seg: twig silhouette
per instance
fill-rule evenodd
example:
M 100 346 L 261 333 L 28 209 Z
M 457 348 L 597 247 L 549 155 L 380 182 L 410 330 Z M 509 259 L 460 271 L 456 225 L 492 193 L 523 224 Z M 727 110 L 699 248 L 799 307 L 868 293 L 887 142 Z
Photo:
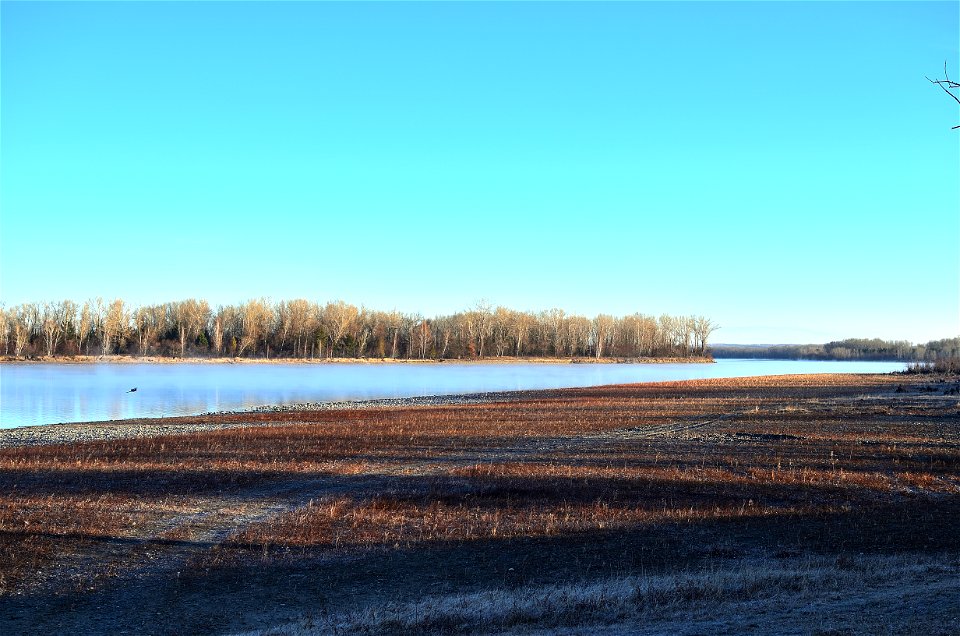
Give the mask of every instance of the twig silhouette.
M 952 91 L 960 91 L 960 83 L 957 82 L 950 79 L 947 70 L 947 64 L 945 60 L 944 67 L 944 79 L 933 79 L 926 77 L 931 83 L 937 85 L 947 94 L 959 104 L 960 104 L 960 97 Z M 954 130 L 960 129 L 960 125 L 950 128 Z

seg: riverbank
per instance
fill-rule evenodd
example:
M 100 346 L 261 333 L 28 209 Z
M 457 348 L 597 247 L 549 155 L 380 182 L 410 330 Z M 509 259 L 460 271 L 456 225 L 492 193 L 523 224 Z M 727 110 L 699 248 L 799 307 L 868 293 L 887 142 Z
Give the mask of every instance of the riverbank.
M 152 418 L 27 426 L 0 430 L 0 448 L 151 437 L 191 433 L 249 426 L 256 420 L 261 420 L 263 414 L 275 414 L 319 411 L 438 406 L 452 406 L 515 401 L 539 392 L 514 391 L 367 400 L 314 402 L 285 405 L 267 405 L 244 410 L 226 411 L 189 416 Z
M 507 391 L 361 400 L 344 400 L 309 402 L 280 405 L 263 405 L 252 408 L 213 412 L 194 415 L 38 425 L 4 429 L 0 427 L 0 448 L 154 437 L 201 432 L 285 422 L 299 414 L 332 411 L 349 411 L 361 409 L 394 409 L 436 407 L 452 407 L 483 404 L 516 402 L 559 395 L 586 389 L 560 389 Z M 834 374 L 817 374 L 801 376 L 767 376 L 775 385 L 788 377 L 793 384 L 815 383 L 826 386 L 837 383 L 850 376 Z M 946 376 L 934 376 L 922 386 L 934 394 L 941 389 L 951 395 L 956 395 L 960 386 L 960 382 L 941 384 Z M 749 378 L 727 378 L 723 379 L 682 381 L 684 385 L 693 386 L 699 383 L 711 383 L 719 387 L 735 388 L 747 382 Z M 863 375 L 857 376 L 862 382 L 864 377 L 882 386 L 895 382 L 899 385 L 903 382 L 890 375 Z M 660 382 L 647 384 L 673 386 L 678 382 Z
M 696 356 L 675 358 L 667 357 L 634 358 L 554 357 L 496 357 L 453 359 L 379 358 L 278 358 L 180 357 L 111 355 L 105 356 L 45 356 L 29 358 L 9 356 L 0 356 L 0 364 L 262 364 L 295 365 L 306 364 L 315 365 L 338 364 L 441 364 L 445 363 L 468 364 L 651 364 L 714 363 L 711 357 Z
M 714 379 L 509 393 L 474 402 L 457 395 L 436 403 L 372 403 L 177 418 L 176 425 L 215 425 L 221 428 L 94 441 L 82 436 L 48 445 L 18 445 L 0 449 L 0 633 L 286 633 L 558 633 L 687 632 L 768 633 L 787 627 L 799 633 L 954 633 L 960 626 L 960 538 L 954 530 L 960 514 L 960 377 L 844 374 Z M 157 425 L 152 421 L 107 423 L 116 427 Z M 63 430 L 88 431 L 100 425 L 71 425 Z

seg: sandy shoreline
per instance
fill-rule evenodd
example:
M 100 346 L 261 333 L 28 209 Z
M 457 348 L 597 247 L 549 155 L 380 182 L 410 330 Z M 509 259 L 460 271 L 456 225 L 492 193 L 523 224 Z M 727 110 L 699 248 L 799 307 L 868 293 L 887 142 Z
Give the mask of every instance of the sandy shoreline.
M 713 357 L 664 358 L 601 358 L 583 357 L 561 358 L 533 357 L 491 357 L 480 359 L 417 359 L 395 358 L 282 358 L 266 359 L 262 358 L 196 357 L 179 358 L 154 356 L 139 357 L 135 356 L 112 355 L 108 356 L 60 356 L 29 358 L 16 358 L 12 356 L 0 356 L 0 364 L 207 364 L 325 365 L 330 364 L 368 365 L 373 364 L 460 364 L 483 365 L 516 364 L 677 364 L 714 363 Z

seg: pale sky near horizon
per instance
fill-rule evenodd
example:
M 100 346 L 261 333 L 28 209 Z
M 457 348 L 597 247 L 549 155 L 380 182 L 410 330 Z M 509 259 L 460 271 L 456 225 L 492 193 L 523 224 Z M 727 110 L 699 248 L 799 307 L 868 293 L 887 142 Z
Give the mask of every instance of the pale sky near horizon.
M 119 296 L 137 305 L 195 296 L 219 305 L 255 297 L 331 299 L 431 315 L 460 311 L 482 298 L 517 309 L 561 308 L 578 313 L 704 314 L 720 324 L 715 342 L 822 342 L 851 336 L 921 341 L 960 335 L 960 131 L 958 106 L 923 76 L 960 75 L 960 2 L 456 3 L 1 2 L 0 9 L 0 300 L 6 303 Z

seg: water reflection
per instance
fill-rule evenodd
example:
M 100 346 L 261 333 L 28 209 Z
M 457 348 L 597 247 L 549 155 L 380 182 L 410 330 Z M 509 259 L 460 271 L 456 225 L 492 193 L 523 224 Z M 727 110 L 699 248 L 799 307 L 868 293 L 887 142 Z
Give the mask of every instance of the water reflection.
M 837 373 L 888 372 L 905 368 L 901 363 L 737 360 L 721 360 L 714 364 L 421 364 L 332 364 L 328 365 L 212 364 L 106 364 L 84 365 L 41 364 L 0 364 L 0 427 L 141 417 L 158 417 L 250 408 L 267 404 L 286 404 L 329 400 L 364 399 L 580 386 L 702 378 L 733 377 L 798 373 Z M 137 393 L 126 392 L 136 385 Z

